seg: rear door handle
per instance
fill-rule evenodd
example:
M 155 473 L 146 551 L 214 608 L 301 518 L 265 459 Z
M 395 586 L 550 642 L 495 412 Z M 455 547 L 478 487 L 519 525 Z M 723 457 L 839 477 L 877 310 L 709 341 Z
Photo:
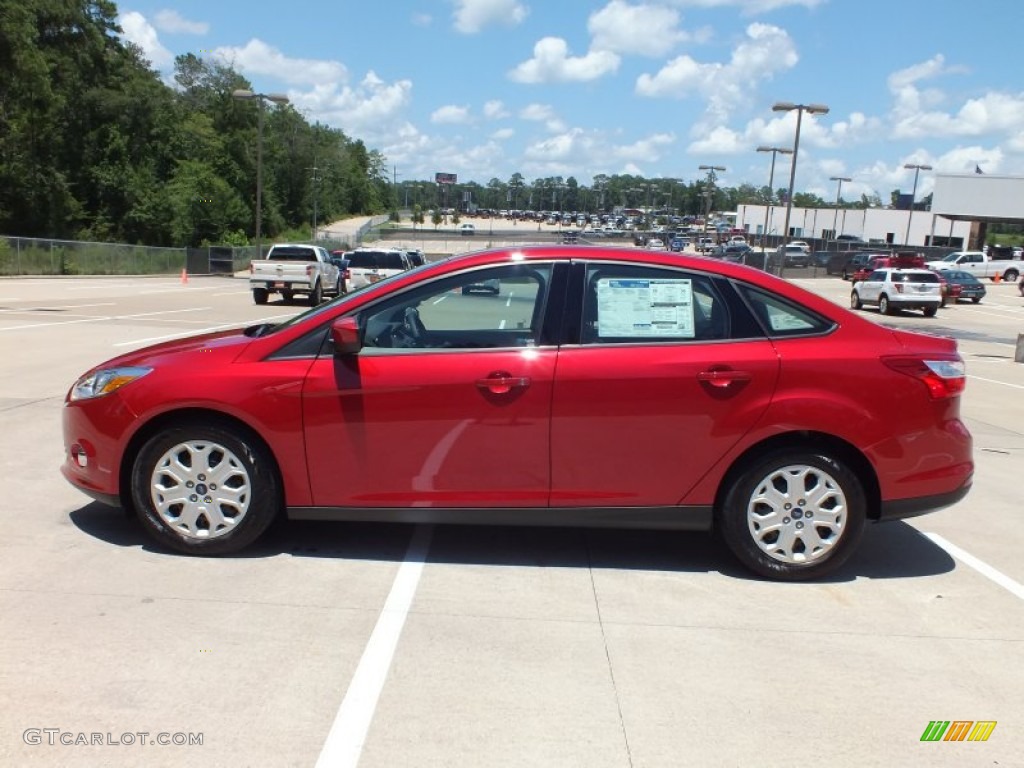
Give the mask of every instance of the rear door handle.
M 481 389 L 485 389 L 494 394 L 506 394 L 516 388 L 524 388 L 529 386 L 531 382 L 530 377 L 520 377 L 514 376 L 507 372 L 502 371 L 489 374 L 487 377 L 476 380 L 476 386 Z
M 698 381 L 705 382 L 717 388 L 727 388 L 734 383 L 751 381 L 752 377 L 751 372 L 729 369 L 716 369 L 701 372 L 697 374 Z

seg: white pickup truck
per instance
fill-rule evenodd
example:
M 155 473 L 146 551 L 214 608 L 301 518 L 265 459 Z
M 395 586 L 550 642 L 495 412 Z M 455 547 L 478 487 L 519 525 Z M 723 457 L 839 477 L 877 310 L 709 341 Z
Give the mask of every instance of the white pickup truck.
M 978 278 L 987 277 L 993 279 L 998 275 L 1001 280 L 1015 282 L 1024 270 L 1024 262 L 1012 259 L 992 259 L 986 254 L 981 251 L 956 251 L 939 260 L 926 262 L 927 268 L 934 270 L 959 270 L 970 273 Z
M 306 295 L 310 304 L 314 306 L 322 302 L 326 296 L 337 296 L 344 292 L 344 282 L 339 269 L 332 262 L 326 249 L 320 246 L 301 244 L 274 244 L 268 252 L 265 258 L 253 260 L 250 264 L 250 286 L 255 304 L 266 304 L 271 293 L 279 293 L 286 302 L 291 302 L 296 294 Z

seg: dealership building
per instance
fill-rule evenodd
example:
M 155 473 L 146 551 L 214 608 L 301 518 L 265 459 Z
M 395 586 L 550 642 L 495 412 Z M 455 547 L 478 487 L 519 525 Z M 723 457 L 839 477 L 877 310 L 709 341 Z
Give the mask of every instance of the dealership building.
M 1024 224 L 1024 177 L 975 174 L 936 174 L 930 210 L 902 210 L 890 208 L 791 208 L 789 223 L 789 239 L 813 239 L 832 240 L 837 235 L 852 235 L 870 241 L 901 245 L 934 246 L 977 250 L 984 242 L 988 225 L 996 222 Z M 785 226 L 786 206 L 744 205 L 736 211 L 736 225 L 756 237 L 763 235 L 781 237 Z

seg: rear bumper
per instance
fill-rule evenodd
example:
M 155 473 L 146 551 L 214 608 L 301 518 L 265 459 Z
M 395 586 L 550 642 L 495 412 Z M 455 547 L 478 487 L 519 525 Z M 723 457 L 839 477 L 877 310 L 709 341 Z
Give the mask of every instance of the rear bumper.
M 969 492 L 972 486 L 972 478 L 968 478 L 962 486 L 953 491 L 925 497 L 885 501 L 881 503 L 880 508 L 879 521 L 895 520 L 919 516 L 951 506 L 964 498 Z

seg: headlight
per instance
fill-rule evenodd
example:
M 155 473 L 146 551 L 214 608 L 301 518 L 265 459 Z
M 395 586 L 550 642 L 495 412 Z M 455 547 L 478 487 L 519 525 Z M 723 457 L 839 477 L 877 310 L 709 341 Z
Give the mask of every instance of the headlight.
M 125 385 L 150 373 L 154 369 L 147 367 L 120 367 L 98 370 L 79 379 L 71 389 L 70 400 L 81 400 L 94 398 L 109 394 Z

